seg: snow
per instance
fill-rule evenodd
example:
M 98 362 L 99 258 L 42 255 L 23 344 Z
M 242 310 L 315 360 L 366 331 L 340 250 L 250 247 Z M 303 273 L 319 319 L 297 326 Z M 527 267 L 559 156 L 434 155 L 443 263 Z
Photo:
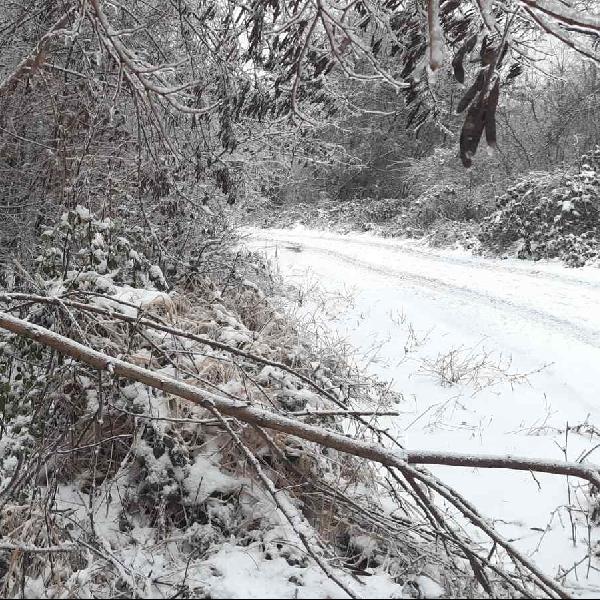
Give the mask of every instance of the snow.
M 231 477 L 224 473 L 204 456 L 198 455 L 187 476 L 184 481 L 184 488 L 186 491 L 195 502 L 202 502 L 216 491 L 224 493 L 229 493 L 237 490 L 244 484 L 243 479 Z
M 275 553 L 270 557 L 256 547 L 242 548 L 226 543 L 207 562 L 202 571 L 204 578 L 210 581 L 211 598 L 226 598 L 236 599 L 251 598 L 338 598 L 342 597 L 338 586 L 330 580 L 319 570 L 301 565 L 290 565 L 288 561 Z M 368 585 L 361 586 L 360 593 L 362 598 L 386 598 L 401 597 L 401 586 L 391 582 L 386 575 L 376 574 L 367 578 Z M 285 540 L 280 540 L 279 545 L 285 544 Z
M 227 326 L 222 328 L 218 340 L 221 342 L 234 346 L 240 346 L 248 343 L 252 341 L 250 336 L 243 332 L 237 330 L 232 327 Z
M 250 524 L 256 519 L 263 520 L 265 528 L 262 537 L 245 545 L 238 545 L 233 535 L 230 540 L 221 540 L 211 524 L 192 523 L 185 531 L 176 532 L 169 538 L 162 540 L 155 529 L 133 519 L 132 529 L 123 531 L 119 526 L 119 516 L 123 510 L 122 500 L 128 497 L 128 485 L 122 481 L 113 484 L 112 493 L 102 495 L 95 506 L 96 543 L 115 558 L 113 562 L 120 566 L 122 581 L 130 581 L 140 598 L 173 598 L 173 588 L 181 584 L 182 576 L 193 597 L 232 598 L 344 598 L 338 586 L 308 559 L 299 541 L 281 514 L 275 510 L 271 500 L 258 489 L 254 487 L 255 498 L 241 497 Z M 203 482 L 203 498 L 211 487 L 222 493 L 249 486 L 244 479 L 229 478 L 202 456 L 196 462 L 186 486 L 194 480 Z M 58 486 L 56 497 L 57 511 L 69 515 L 69 522 L 85 524 L 88 514 L 89 497 L 73 485 Z M 353 582 L 360 585 L 360 598 L 403 598 L 402 586 L 394 582 L 390 576 L 376 570 L 371 576 Z M 77 597 L 97 597 L 97 560 L 91 559 L 87 566 L 72 575 L 63 587 Z M 28 597 L 55 597 L 48 594 L 48 585 L 40 578 L 28 577 L 27 582 Z M 422 589 L 436 590 L 434 581 L 421 575 L 413 582 Z M 212 516 L 219 506 L 225 512 L 226 505 L 217 502 L 212 505 Z M 72 534 L 77 538 L 80 527 L 75 527 Z M 189 501 L 194 503 L 203 501 L 197 498 Z
M 439 5 L 439 0 L 431 0 L 429 4 L 428 15 L 429 56 L 429 65 L 431 72 L 435 72 L 443 63 L 443 35 L 440 22 Z
M 76 212 L 82 222 L 86 222 L 91 220 L 92 218 L 91 212 L 86 208 L 80 205 L 77 205 L 75 209 Z
M 600 423 L 600 380 L 597 376 L 600 353 L 600 270 L 596 268 L 569 269 L 556 262 L 481 259 L 459 250 L 431 250 L 415 241 L 384 240 L 364 234 L 347 236 L 298 228 L 293 230 L 246 230 L 248 247 L 264 250 L 276 262 L 285 280 L 302 288 L 308 278 L 319 281 L 322 296 L 311 301 L 305 296 L 296 311 L 309 324 L 316 315 L 327 319 L 328 334 L 338 346 L 347 340 L 358 349 L 358 360 L 369 373 L 391 382 L 404 401 L 396 407 L 402 415 L 384 421 L 408 448 L 483 454 L 508 454 L 556 460 L 576 460 L 599 442 L 595 427 Z M 431 467 L 432 471 L 472 501 L 516 547 L 530 556 L 545 572 L 554 576 L 586 557 L 589 551 L 587 518 L 590 501 L 579 481 L 558 476 L 501 470 Z M 584 561 L 568 575 L 566 583 L 592 594 L 600 588 L 600 575 Z M 593 549 L 600 539 L 599 530 L 590 523 L 589 540 Z M 600 452 L 594 449 L 586 460 L 600 462 Z M 574 509 L 568 508 L 569 494 Z M 352 301 L 346 301 L 351 288 Z
M 109 278 L 97 277 L 95 280 L 96 286 L 102 289 L 106 294 L 110 294 L 111 298 L 101 297 L 91 297 L 90 302 L 101 308 L 116 311 L 129 316 L 138 317 L 138 311 L 132 306 L 127 306 L 127 304 L 133 305 L 142 309 L 150 309 L 156 307 L 160 307 L 164 309 L 168 312 L 173 310 L 174 305 L 171 296 L 164 292 L 133 287 L 128 285 L 117 286 L 113 284 Z

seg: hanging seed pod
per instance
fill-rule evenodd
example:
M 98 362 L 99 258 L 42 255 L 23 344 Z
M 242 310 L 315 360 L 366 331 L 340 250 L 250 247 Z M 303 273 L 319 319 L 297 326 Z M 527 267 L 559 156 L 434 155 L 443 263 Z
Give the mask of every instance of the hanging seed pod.
M 486 70 L 482 69 L 479 73 L 475 81 L 460 100 L 457 107 L 457 113 L 463 112 L 469 105 L 476 96 L 478 92 L 481 92 L 485 83 Z
M 461 83 L 464 83 L 465 73 L 463 63 L 465 56 L 472 51 L 476 43 L 477 39 L 477 35 L 472 35 L 460 48 L 456 54 L 452 62 L 453 71 L 455 79 Z
M 486 67 L 490 65 L 495 64 L 498 51 L 498 49 L 490 45 L 486 45 L 485 49 L 482 48 L 482 52 L 480 54 L 481 66 Z
M 440 13 L 443 18 L 449 15 L 460 6 L 462 0 L 446 0 L 441 3 L 440 9 Z
M 522 65 L 518 62 L 515 62 L 510 66 L 508 74 L 506 76 L 506 81 L 509 81 L 517 77 L 522 73 L 523 69 Z
M 485 127 L 486 141 L 489 147 L 493 149 L 497 148 L 496 127 L 496 111 L 498 103 L 500 86 L 500 80 L 498 76 L 488 96 L 487 105 L 485 112 Z
M 500 69 L 500 68 L 507 53 L 509 47 L 507 42 L 505 42 L 502 47 L 499 57 L 496 64 L 496 69 Z
M 407 117 L 406 126 L 410 127 L 415 119 L 421 108 L 423 102 L 419 102 L 415 108 L 410 111 Z
M 484 96 L 481 91 L 475 102 L 471 104 L 461 131 L 460 142 L 460 155 L 463 165 L 468 168 L 472 165 L 472 158 L 475 154 L 481 138 L 484 129 L 486 108 Z
M 480 50 L 480 59 L 482 64 L 484 64 L 483 59 L 488 47 L 488 35 L 484 36 L 482 40 L 482 44 Z

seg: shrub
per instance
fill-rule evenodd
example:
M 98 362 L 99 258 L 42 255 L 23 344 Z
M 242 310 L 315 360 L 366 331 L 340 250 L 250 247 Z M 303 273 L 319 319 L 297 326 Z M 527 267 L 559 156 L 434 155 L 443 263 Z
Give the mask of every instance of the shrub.
M 159 266 L 150 262 L 142 251 L 137 250 L 126 236 L 124 223 L 120 219 L 100 218 L 92 213 L 85 207 L 78 205 L 74 209 L 64 213 L 56 225 L 45 230 L 41 233 L 42 245 L 40 254 L 36 259 L 40 275 L 52 281 L 59 281 L 63 284 L 75 288 L 83 288 L 104 292 L 112 283 L 125 284 L 142 287 L 152 285 L 161 290 L 167 289 L 168 285 Z
M 556 173 L 531 174 L 498 199 L 496 211 L 482 222 L 479 238 L 484 247 L 502 252 L 512 247 L 518 247 L 518 257 L 537 260 L 547 258 L 559 258 L 570 266 L 580 266 L 597 260 L 600 255 L 600 146 L 593 151 L 583 156 L 578 170 L 570 169 Z

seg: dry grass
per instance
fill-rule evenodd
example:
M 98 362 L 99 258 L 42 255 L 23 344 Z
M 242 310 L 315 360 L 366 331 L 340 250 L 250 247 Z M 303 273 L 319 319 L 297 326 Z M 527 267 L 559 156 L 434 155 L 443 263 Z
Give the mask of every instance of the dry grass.
M 419 373 L 436 378 L 442 386 L 451 386 L 456 385 L 471 386 L 477 391 L 501 383 L 509 384 L 511 388 L 528 382 L 530 376 L 543 370 L 547 365 L 525 373 L 512 371 L 512 358 L 483 349 L 459 347 L 439 354 L 434 359 L 423 359 L 419 369 Z

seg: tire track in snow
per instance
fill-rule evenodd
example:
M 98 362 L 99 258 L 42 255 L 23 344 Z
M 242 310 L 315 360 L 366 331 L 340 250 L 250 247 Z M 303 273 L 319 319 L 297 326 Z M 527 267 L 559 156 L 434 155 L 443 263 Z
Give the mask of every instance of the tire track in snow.
M 398 241 L 390 240 L 361 239 L 356 237 L 346 237 L 340 234 L 321 232 L 317 234 L 309 232 L 296 233 L 292 230 L 273 230 L 273 237 L 262 236 L 258 233 L 270 230 L 250 230 L 250 238 L 265 241 L 288 243 L 297 243 L 307 246 L 307 241 L 340 243 L 347 245 L 364 246 L 368 248 L 379 248 L 391 251 L 397 254 L 412 255 L 417 256 L 429 262 L 441 262 L 477 270 L 506 273 L 559 283 L 577 288 L 585 287 L 600 291 L 600 269 L 598 282 L 562 273 L 554 273 L 537 269 L 533 261 L 523 261 L 518 267 L 511 265 L 500 259 L 492 258 L 475 258 L 445 254 L 432 250 L 416 248 Z M 574 274 L 578 273 L 577 269 L 573 269 Z
M 398 281 L 408 281 L 420 287 L 433 291 L 438 295 L 442 290 L 451 297 L 461 296 L 466 300 L 470 300 L 487 305 L 493 304 L 495 307 L 525 320 L 533 319 L 538 324 L 549 327 L 595 348 L 600 349 L 600 331 L 579 325 L 567 319 L 560 318 L 548 312 L 504 298 L 478 291 L 468 287 L 447 282 L 440 278 L 410 273 L 401 269 L 376 265 L 371 262 L 354 257 L 337 250 L 332 250 L 309 244 L 310 238 L 295 236 L 291 239 L 286 239 L 252 235 L 251 241 L 281 244 L 292 243 L 299 244 L 302 250 L 334 258 L 364 270 L 394 278 Z M 430 262 L 443 263 L 448 262 L 445 257 L 422 254 Z M 522 272 L 517 269 L 514 274 L 537 280 L 539 276 Z M 351 243 L 356 240 L 338 240 L 334 238 L 313 238 L 317 240 Z M 577 281 L 563 282 L 575 288 L 581 284 Z M 378 248 L 381 244 L 368 242 L 364 245 Z M 547 278 L 563 283 L 559 275 Z M 463 266 L 477 269 L 480 265 L 475 266 L 468 262 Z M 510 273 L 510 269 L 495 269 L 490 269 Z M 600 290 L 600 285 L 596 286 L 592 282 L 590 287 Z M 393 247 L 396 251 L 402 253 L 403 248 Z

